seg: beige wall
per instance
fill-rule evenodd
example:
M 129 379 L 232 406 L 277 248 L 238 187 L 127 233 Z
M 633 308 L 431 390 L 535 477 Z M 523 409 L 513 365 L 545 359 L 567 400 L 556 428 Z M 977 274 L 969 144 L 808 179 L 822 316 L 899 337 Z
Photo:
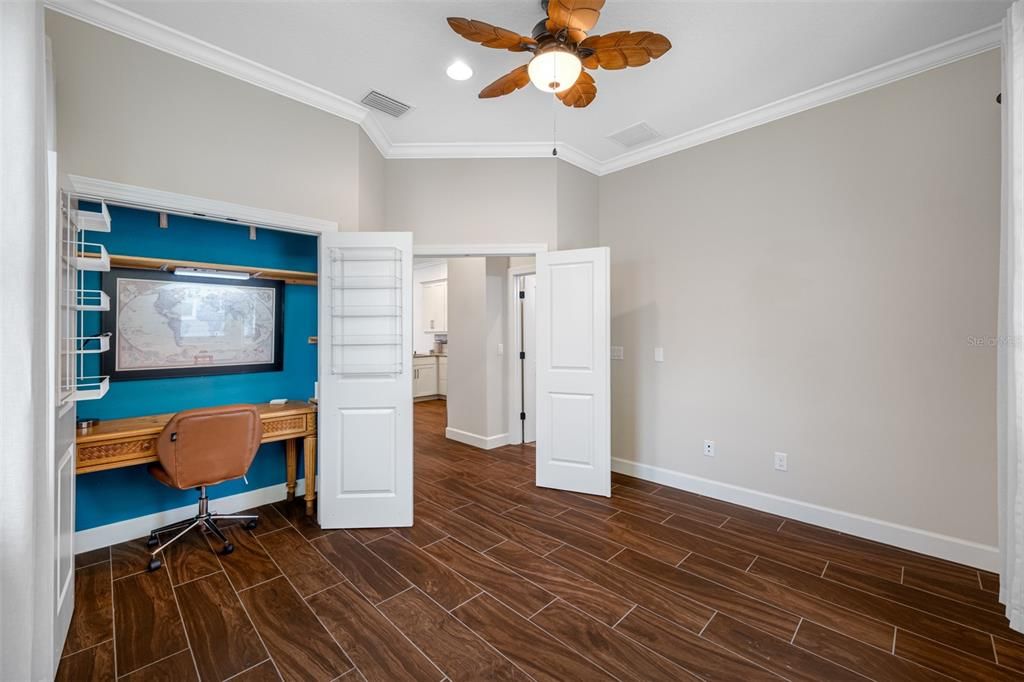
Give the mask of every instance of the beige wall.
M 557 246 L 559 250 L 593 247 L 598 245 L 598 202 L 599 181 L 598 177 L 573 165 L 559 161 L 556 172 L 557 184 Z
M 358 192 L 359 200 L 359 229 L 363 231 L 383 230 L 385 223 L 384 213 L 385 205 L 385 160 L 368 136 L 360 129 L 358 133 L 359 166 Z
M 504 343 L 504 295 L 508 258 L 449 258 L 447 267 L 448 315 L 448 427 L 484 438 L 499 437 L 506 433 L 504 357 L 497 355 L 497 343 Z
M 386 160 L 386 198 L 385 219 L 388 229 L 414 231 L 417 244 L 534 243 L 543 243 L 554 249 L 556 244 L 556 191 L 555 162 L 550 159 L 452 159 L 420 160 Z
M 1000 167 L 999 54 L 990 52 L 600 179 L 600 242 L 612 248 L 612 344 L 625 346 L 625 360 L 613 362 L 613 456 L 990 545 L 996 544 L 995 350 L 970 344 L 971 337 L 989 338 L 996 333 Z M 789 472 L 773 471 L 772 451 L 789 453 Z M 717 457 L 702 456 L 704 439 L 716 441 Z M 653 363 L 655 346 L 665 347 L 665 362 Z
M 386 196 L 385 220 L 388 229 L 414 231 L 417 244 L 544 243 L 551 250 L 596 246 L 598 234 L 598 177 L 558 159 L 424 159 L 424 160 L 385 160 Z
M 56 81 L 58 151 L 63 172 L 154 188 L 335 221 L 341 229 L 356 230 L 360 223 L 359 126 L 345 120 L 56 13 L 46 13 L 47 34 L 51 37 Z

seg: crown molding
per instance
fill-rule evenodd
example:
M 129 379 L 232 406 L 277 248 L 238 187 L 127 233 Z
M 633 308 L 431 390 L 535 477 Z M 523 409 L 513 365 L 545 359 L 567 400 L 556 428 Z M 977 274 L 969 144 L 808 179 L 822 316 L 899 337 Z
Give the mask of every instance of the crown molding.
M 985 28 L 822 85 L 803 92 L 622 154 L 602 163 L 600 175 L 612 173 L 733 134 L 879 87 L 1001 46 L 1003 25 L 997 24 Z
M 552 144 L 547 142 L 470 143 L 393 143 L 375 114 L 365 106 L 144 17 L 105 0 L 44 0 L 45 6 L 53 10 L 337 116 L 358 124 L 386 159 L 542 158 L 551 156 Z M 598 176 L 609 174 L 863 92 L 999 47 L 1002 40 L 1002 25 L 996 24 L 771 103 L 601 161 L 569 145 L 558 143 L 558 158 Z
M 242 205 L 228 202 L 77 175 L 69 174 L 65 179 L 63 188 L 78 198 L 102 201 L 112 204 L 234 223 L 306 233 L 333 233 L 338 231 L 338 224 L 333 221 Z
M 508 158 L 538 158 L 553 157 L 552 150 L 555 146 L 558 151 L 557 158 L 577 166 L 596 175 L 601 175 L 602 165 L 600 161 L 562 142 L 510 142 L 508 143 L 395 143 L 390 146 L 387 158 L 392 159 L 461 159 L 470 158 L 485 159 Z

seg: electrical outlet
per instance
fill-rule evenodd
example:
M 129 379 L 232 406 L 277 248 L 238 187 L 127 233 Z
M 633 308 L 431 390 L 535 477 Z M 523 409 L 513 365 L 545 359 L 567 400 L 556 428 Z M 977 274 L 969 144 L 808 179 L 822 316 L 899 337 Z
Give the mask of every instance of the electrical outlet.
M 705 456 L 711 457 L 715 457 L 715 446 L 714 441 L 709 440 L 705 440 L 703 452 Z
M 786 453 L 776 452 L 774 454 L 774 469 L 781 471 L 788 471 L 788 456 Z
M 612 360 L 624 360 L 624 348 L 621 346 L 611 346 L 611 354 L 610 356 Z

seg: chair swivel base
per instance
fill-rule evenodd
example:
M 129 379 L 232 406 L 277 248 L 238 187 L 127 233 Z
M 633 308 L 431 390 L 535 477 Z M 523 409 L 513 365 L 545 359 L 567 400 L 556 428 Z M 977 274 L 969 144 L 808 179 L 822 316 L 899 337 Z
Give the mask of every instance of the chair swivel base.
M 164 550 L 194 528 L 207 529 L 223 543 L 220 554 L 227 555 L 234 551 L 234 547 L 216 524 L 217 520 L 244 520 L 243 527 L 249 530 L 255 529 L 259 522 L 259 515 L 224 515 L 210 512 L 208 508 L 208 501 L 203 487 L 199 501 L 199 512 L 194 517 L 153 530 L 147 541 L 147 547 L 151 549 L 151 559 L 148 566 L 148 571 L 154 571 L 160 568 L 162 563 L 158 557 Z M 181 529 L 173 538 L 159 546 L 158 534 Z

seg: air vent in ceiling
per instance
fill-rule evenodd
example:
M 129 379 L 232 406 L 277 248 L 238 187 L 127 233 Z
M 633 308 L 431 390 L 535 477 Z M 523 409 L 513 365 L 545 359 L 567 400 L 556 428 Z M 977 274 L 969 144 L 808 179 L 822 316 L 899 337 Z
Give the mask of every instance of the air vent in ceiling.
M 635 147 L 652 141 L 661 137 L 661 135 L 647 124 L 643 122 L 640 122 L 608 136 L 608 138 L 627 148 Z
M 362 103 L 369 107 L 385 113 L 397 118 L 408 112 L 411 108 L 410 106 L 372 89 L 362 100 Z

